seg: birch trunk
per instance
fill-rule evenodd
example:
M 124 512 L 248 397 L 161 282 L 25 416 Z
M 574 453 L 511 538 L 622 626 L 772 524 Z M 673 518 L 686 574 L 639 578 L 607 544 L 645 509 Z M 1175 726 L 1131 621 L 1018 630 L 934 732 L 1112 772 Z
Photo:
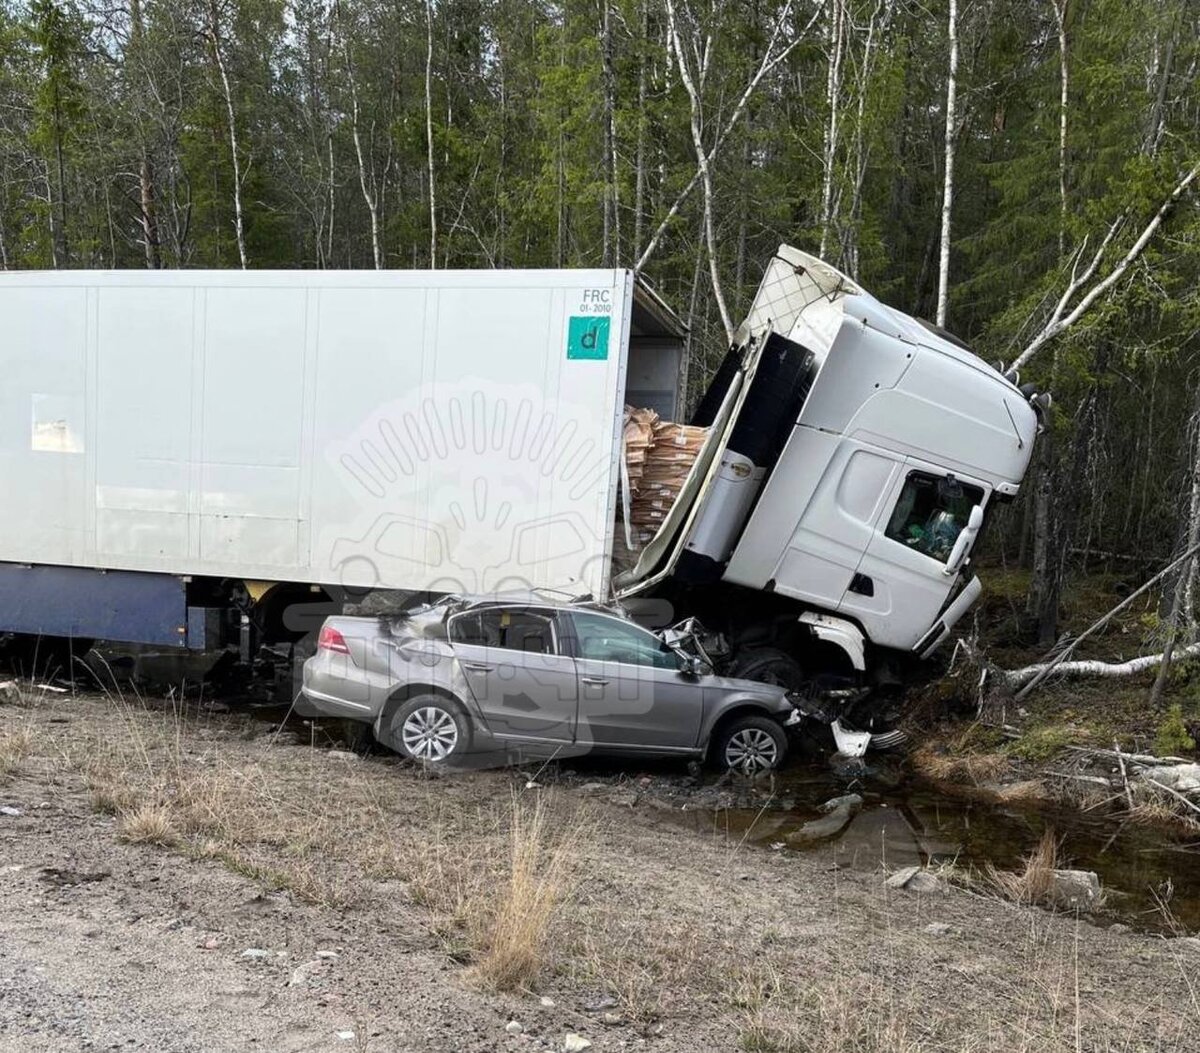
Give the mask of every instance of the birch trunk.
M 602 0 L 601 52 L 604 105 L 605 194 L 603 243 L 604 265 L 614 265 L 619 261 L 621 249 L 616 131 L 616 80 L 613 63 L 612 14 L 610 0 Z
M 1068 212 L 1067 183 L 1068 106 L 1069 98 L 1068 42 L 1066 30 L 1067 9 L 1069 0 L 1054 0 L 1053 7 L 1056 19 L 1059 45 L 1060 69 L 1059 134 L 1059 172 L 1060 218 L 1058 241 L 1059 258 L 1066 257 L 1066 232 Z
M 1045 345 L 1081 319 L 1094 304 L 1112 288 L 1139 257 L 1158 231 L 1169 212 L 1200 174 L 1200 161 L 1185 173 L 1144 228 L 1130 249 L 1103 278 L 1088 286 L 1103 261 L 1109 247 L 1124 224 L 1125 214 L 1111 224 L 1089 265 L 1079 275 L 1077 255 L 1075 272 L 1048 320 L 1031 340 L 1010 367 L 1017 370 Z M 1069 308 L 1070 303 L 1085 287 L 1086 289 L 1073 308 Z
M 637 95 L 637 135 L 635 159 L 634 238 L 633 255 L 635 259 L 640 256 L 644 234 L 646 144 L 647 121 L 646 116 L 647 76 L 645 49 L 649 38 L 649 17 L 648 4 L 643 3 L 641 7 L 641 44 L 639 60 Z
M 360 189 L 369 214 L 372 240 L 373 260 L 375 269 L 383 269 L 383 260 L 380 227 L 378 186 L 375 178 L 373 163 L 368 179 L 368 169 L 362 143 L 360 128 L 360 113 L 356 80 L 347 44 L 343 40 L 347 71 L 347 81 L 350 89 L 351 101 L 351 127 L 358 168 Z
M 426 55 L 424 88 L 425 94 L 425 117 L 427 149 L 427 172 L 429 195 L 430 250 L 430 269 L 437 269 L 437 245 L 438 235 L 435 168 L 432 111 L 432 76 L 434 41 L 433 30 L 433 0 L 426 0 L 425 8 L 426 18 Z
M 720 278 L 713 219 L 713 186 L 708 156 L 702 137 L 702 104 L 696 80 L 690 68 L 690 62 L 683 48 L 677 22 L 674 0 L 666 0 L 668 23 L 681 80 L 689 100 L 691 138 L 702 182 L 704 235 L 713 295 L 728 339 L 732 338 L 734 328 L 726 302 Z M 707 62 L 708 50 L 706 46 L 701 64 L 701 75 Z
M 940 327 L 946 325 L 949 287 L 951 234 L 954 193 L 954 170 L 956 139 L 956 101 L 959 58 L 958 43 L 958 13 L 957 0 L 949 0 L 948 32 L 949 46 L 949 66 L 946 93 L 945 132 L 943 188 L 936 322 Z
M 846 11 L 843 0 L 829 0 L 829 19 L 827 29 L 828 60 L 826 74 L 826 102 L 828 113 L 823 136 L 821 217 L 819 257 L 826 257 L 833 223 L 836 154 L 838 146 L 842 65 Z
M 775 69 L 802 43 L 823 10 L 819 7 L 801 31 L 779 52 L 775 53 L 775 46 L 791 12 L 792 0 L 787 0 L 774 28 L 762 61 L 726 120 L 706 156 L 708 165 L 714 161 L 729 134 L 736 126 L 750 98 L 765 76 Z M 642 270 L 656 249 L 663 235 L 695 188 L 701 181 L 701 170 L 699 165 L 655 229 L 646 246 L 639 256 L 634 269 L 638 271 Z M 667 38 L 668 52 L 671 47 L 668 29 Z M 660 177 L 664 171 L 660 165 Z
M 221 50 L 218 9 L 215 0 L 209 6 L 209 18 L 208 33 L 214 60 L 221 82 L 226 111 L 233 172 L 233 185 L 235 232 L 240 264 L 242 270 L 248 267 L 241 191 L 242 175 L 236 125 L 236 115 L 232 92 L 225 62 Z

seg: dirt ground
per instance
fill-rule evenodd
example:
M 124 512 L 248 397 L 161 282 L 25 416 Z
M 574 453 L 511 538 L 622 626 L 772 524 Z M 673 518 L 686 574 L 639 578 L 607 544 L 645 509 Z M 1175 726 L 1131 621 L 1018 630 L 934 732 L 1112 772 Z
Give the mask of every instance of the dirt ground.
M 954 888 L 922 894 L 885 887 L 885 874 L 838 869 L 831 853 L 770 851 L 675 823 L 652 794 L 629 793 L 629 781 L 581 793 L 576 779 L 555 785 L 554 772 L 480 772 L 434 779 L 381 753 L 355 759 L 233 713 L 181 712 L 166 701 L 32 693 L 0 710 L 0 1046 L 0 1050 L 564 1050 L 579 1036 L 595 1050 L 899 1051 L 1200 1050 L 1200 941 L 1140 935 Z M 533 918 L 521 931 L 525 956 L 512 990 L 494 969 L 519 869 L 514 826 L 535 844 L 538 875 L 554 874 L 549 894 L 523 898 Z

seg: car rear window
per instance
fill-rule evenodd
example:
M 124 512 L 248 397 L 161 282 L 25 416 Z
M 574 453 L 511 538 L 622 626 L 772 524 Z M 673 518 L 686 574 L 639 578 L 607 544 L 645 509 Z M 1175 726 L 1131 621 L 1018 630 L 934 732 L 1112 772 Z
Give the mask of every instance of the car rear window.
M 530 653 L 555 654 L 554 639 L 550 619 L 544 615 L 526 611 L 492 608 L 463 614 L 450 621 L 451 642 L 459 644 L 502 648 Z

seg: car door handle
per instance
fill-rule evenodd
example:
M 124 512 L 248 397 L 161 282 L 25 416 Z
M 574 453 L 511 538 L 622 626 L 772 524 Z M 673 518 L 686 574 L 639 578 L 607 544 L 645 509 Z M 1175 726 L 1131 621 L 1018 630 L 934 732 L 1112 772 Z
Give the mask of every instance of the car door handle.
M 596 686 L 603 686 L 608 684 L 609 680 L 604 678 L 584 676 L 580 678 L 583 683 Z
M 461 666 L 465 669 L 473 671 L 486 673 L 494 670 L 495 666 L 485 663 L 460 661 Z

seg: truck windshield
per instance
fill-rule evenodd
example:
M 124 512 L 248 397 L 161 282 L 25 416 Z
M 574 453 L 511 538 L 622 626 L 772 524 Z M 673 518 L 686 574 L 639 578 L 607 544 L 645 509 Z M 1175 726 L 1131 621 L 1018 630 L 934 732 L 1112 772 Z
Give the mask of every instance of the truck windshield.
M 915 471 L 908 476 L 884 533 L 887 537 L 942 562 L 947 561 L 959 534 L 967 524 L 972 507 L 983 502 L 983 491 L 978 487 L 963 483 L 951 477 L 940 477 Z

